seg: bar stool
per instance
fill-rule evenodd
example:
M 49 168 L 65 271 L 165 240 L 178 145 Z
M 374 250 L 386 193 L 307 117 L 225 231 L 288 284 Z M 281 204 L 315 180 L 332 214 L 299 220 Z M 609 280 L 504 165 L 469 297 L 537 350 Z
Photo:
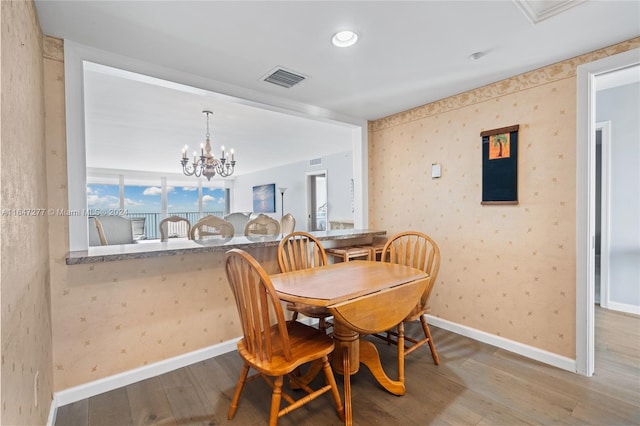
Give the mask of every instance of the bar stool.
M 385 241 L 375 242 L 371 244 L 363 245 L 358 247 L 364 248 L 370 251 L 370 255 L 368 260 L 378 260 L 378 255 L 381 255 L 386 242 L 386 239 Z
M 374 238 L 373 242 L 369 244 L 364 244 L 358 247 L 365 248 L 370 251 L 369 258 L 368 260 L 378 260 L 378 256 L 382 256 L 382 251 L 384 247 L 387 242 L 387 238 Z
M 372 253 L 370 248 L 362 246 L 351 246 L 347 247 L 342 247 L 326 249 L 326 254 L 329 255 L 340 258 L 343 262 L 347 262 L 350 260 L 355 258 L 366 257 L 367 260 L 372 260 Z

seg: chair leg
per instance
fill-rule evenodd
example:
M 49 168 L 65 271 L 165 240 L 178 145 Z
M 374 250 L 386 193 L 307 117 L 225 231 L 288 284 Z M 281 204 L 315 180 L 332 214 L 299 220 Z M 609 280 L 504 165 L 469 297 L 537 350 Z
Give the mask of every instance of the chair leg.
M 427 339 L 428 339 L 428 344 L 430 348 L 435 365 L 439 365 L 439 359 L 433 340 L 430 330 L 425 317 L 423 314 L 420 318 L 423 330 Z
M 400 322 L 397 327 L 397 331 L 398 335 L 397 337 L 398 359 L 398 381 L 404 384 L 405 380 L 404 371 L 404 360 L 405 356 L 404 351 L 404 323 Z
M 278 419 L 278 414 L 280 410 L 280 405 L 282 394 L 283 376 L 279 376 L 275 378 L 273 391 L 272 396 L 271 409 L 270 413 L 269 426 L 276 426 Z
M 342 403 L 337 386 L 334 375 L 328 360 L 328 356 L 324 356 L 322 360 L 326 383 L 330 385 L 332 393 L 336 406 L 339 417 L 342 421 L 345 421 L 345 410 Z
M 231 402 L 228 414 L 228 419 L 231 420 L 234 416 L 238 406 L 239 399 L 248 375 L 250 367 L 246 364 L 244 364 L 241 371 L 240 375 L 233 398 Z

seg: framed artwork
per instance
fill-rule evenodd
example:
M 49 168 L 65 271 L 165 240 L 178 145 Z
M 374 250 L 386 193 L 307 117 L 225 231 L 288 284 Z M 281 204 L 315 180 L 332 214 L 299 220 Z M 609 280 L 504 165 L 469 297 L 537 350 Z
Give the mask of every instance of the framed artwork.
M 482 205 L 499 205 L 518 204 L 518 168 L 518 133 L 519 125 L 505 127 L 481 132 L 482 144 Z
M 253 187 L 253 212 L 268 213 L 275 213 L 276 209 L 275 208 L 275 183 L 273 184 L 266 184 Z

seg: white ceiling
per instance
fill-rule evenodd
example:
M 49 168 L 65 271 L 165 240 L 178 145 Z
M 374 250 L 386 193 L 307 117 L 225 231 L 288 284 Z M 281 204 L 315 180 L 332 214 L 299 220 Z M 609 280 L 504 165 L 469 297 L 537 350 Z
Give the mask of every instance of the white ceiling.
M 295 103 L 316 110 L 361 120 L 374 120 L 640 35 L 640 1 L 406 1 L 81 1 L 41 1 L 35 3 L 43 33 L 224 84 L 228 94 L 242 93 L 258 99 Z M 106 167 L 105 159 L 141 158 L 151 150 L 170 149 L 173 154 L 151 160 L 155 168 L 175 167 L 182 145 L 197 146 L 204 137 L 205 120 L 201 110 L 212 109 L 212 140 L 216 146 L 236 147 L 239 173 L 256 170 L 262 164 L 277 164 L 281 159 L 298 160 L 314 158 L 323 154 L 350 149 L 350 128 L 255 108 L 197 90 L 185 90 L 151 84 L 95 69 L 86 73 L 91 86 L 87 104 L 87 138 L 94 167 Z M 279 66 L 309 77 L 290 90 L 262 81 L 263 76 Z M 359 42 L 351 48 L 335 48 L 329 41 L 336 31 L 349 28 L 359 33 Z M 138 160 L 119 168 L 143 168 Z M 474 62 L 468 56 L 479 51 L 483 56 Z

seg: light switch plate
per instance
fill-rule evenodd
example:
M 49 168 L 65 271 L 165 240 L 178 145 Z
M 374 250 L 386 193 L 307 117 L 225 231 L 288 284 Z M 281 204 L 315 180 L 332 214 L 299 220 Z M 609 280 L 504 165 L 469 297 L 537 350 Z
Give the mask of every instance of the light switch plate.
M 432 166 L 432 174 L 431 172 L 432 178 L 440 178 L 441 176 L 441 165 L 437 163 L 433 163 Z

